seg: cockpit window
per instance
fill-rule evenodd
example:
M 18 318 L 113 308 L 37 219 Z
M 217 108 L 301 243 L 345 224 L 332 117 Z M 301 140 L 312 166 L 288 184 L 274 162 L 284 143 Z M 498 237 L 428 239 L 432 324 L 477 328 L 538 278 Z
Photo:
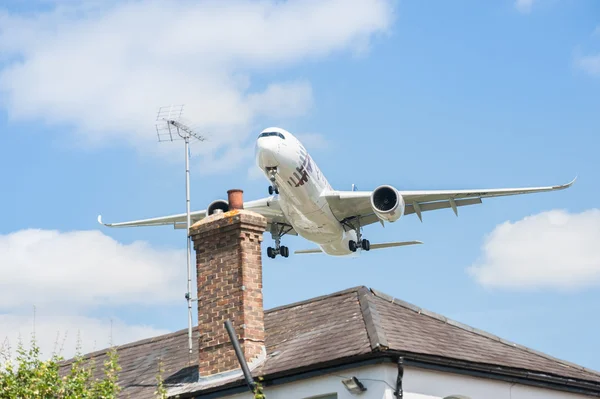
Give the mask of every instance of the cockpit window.
M 285 139 L 284 135 L 282 133 L 276 132 L 264 132 L 259 135 L 258 138 L 263 137 L 273 136 L 277 136 L 281 138 L 281 139 Z

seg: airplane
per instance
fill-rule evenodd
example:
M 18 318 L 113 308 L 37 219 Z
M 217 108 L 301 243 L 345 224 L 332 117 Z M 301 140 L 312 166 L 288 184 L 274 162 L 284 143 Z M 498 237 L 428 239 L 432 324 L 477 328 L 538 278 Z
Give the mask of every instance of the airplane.
M 255 146 L 255 157 L 257 165 L 269 181 L 268 197 L 244 202 L 243 208 L 264 215 L 275 246 L 267 248 L 267 256 L 274 259 L 278 254 L 285 258 L 289 257 L 289 249 L 281 244 L 281 239 L 286 235 L 298 235 L 319 246 L 313 249 L 297 250 L 296 254 L 324 253 L 333 256 L 350 256 L 359 251 L 422 244 L 421 241 L 392 242 L 372 244 L 362 236 L 362 228 L 375 223 L 395 222 L 405 215 L 416 214 L 421 221 L 423 212 L 451 208 L 458 217 L 458 207 L 482 203 L 482 198 L 524 194 L 560 190 L 570 187 L 576 179 L 564 185 L 542 187 L 465 190 L 399 190 L 388 184 L 381 185 L 371 191 L 358 191 L 354 185 L 350 191 L 334 190 L 306 149 L 294 135 L 282 128 L 272 127 L 263 130 L 258 136 Z M 171 225 L 175 228 L 186 228 L 186 213 L 118 223 L 102 223 L 102 217 L 98 215 L 98 222 L 108 227 L 121 227 Z M 228 212 L 228 201 L 215 199 L 206 209 L 191 212 L 191 224 L 217 212 Z

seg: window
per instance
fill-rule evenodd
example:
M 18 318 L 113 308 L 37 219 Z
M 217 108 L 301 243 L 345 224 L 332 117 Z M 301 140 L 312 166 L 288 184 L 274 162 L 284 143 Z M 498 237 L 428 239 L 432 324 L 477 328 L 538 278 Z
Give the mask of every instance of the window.
M 284 135 L 282 133 L 276 132 L 264 132 L 259 135 L 258 138 L 263 137 L 273 136 L 277 136 L 281 138 L 281 139 L 285 139 Z

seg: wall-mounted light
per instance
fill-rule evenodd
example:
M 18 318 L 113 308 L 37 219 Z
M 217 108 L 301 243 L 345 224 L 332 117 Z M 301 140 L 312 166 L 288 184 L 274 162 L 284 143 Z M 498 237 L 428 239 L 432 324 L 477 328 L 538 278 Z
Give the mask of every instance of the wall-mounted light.
M 352 393 L 353 394 L 359 394 L 367 390 L 367 388 L 355 377 L 353 377 L 349 379 L 342 380 L 342 382 L 348 391 Z

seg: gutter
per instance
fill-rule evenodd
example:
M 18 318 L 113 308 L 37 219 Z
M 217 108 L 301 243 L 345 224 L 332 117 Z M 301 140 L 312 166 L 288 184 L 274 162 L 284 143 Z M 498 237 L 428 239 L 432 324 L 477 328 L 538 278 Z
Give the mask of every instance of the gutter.
M 484 378 L 523 385 L 543 388 L 560 391 L 600 397 L 600 383 L 563 377 L 547 374 L 538 373 L 517 369 L 512 369 L 504 367 L 473 363 L 439 357 L 434 357 L 425 355 L 401 353 L 397 353 L 405 358 L 404 364 L 411 367 L 426 369 L 470 376 L 480 378 Z
M 523 370 L 461 361 L 447 358 L 396 351 L 385 350 L 380 352 L 373 352 L 369 354 L 344 358 L 300 368 L 287 370 L 277 373 L 263 375 L 263 386 L 268 387 L 325 375 L 342 370 L 375 364 L 388 363 L 393 363 L 397 365 L 398 371 L 394 397 L 398 399 L 403 399 L 403 391 L 402 386 L 405 366 L 463 375 L 531 386 L 572 393 L 600 397 L 600 383 L 555 376 L 548 374 L 534 373 Z M 248 390 L 244 380 L 238 380 L 229 384 L 201 392 L 192 392 L 185 394 L 180 394 L 179 398 L 209 399 L 223 397 Z

